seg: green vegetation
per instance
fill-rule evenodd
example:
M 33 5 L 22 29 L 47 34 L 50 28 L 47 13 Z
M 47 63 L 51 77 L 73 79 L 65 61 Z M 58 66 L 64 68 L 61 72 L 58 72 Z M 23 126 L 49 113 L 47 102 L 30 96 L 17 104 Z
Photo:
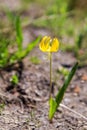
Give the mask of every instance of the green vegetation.
M 53 118 L 55 113 L 61 102 L 63 98 L 65 92 L 71 80 L 75 73 L 78 66 L 78 63 L 76 63 L 68 75 L 63 85 L 57 94 L 54 100 L 52 97 L 51 97 L 49 101 L 50 108 L 49 113 L 49 120 L 52 121 L 52 117 Z
M 13 85 L 17 85 L 19 81 L 18 76 L 16 74 L 12 76 L 10 80 Z
M 14 29 L 13 32 L 13 36 L 9 36 L 9 34 L 8 33 L 4 34 L 2 33 L 4 32 L 1 32 L 0 37 L 0 54 L 1 52 L 0 57 L 0 67 L 3 68 L 9 66 L 7 65 L 11 65 L 17 62 L 22 60 L 25 56 L 27 56 L 30 51 L 34 48 L 39 41 L 40 39 L 40 37 L 39 37 L 34 41 L 28 44 L 29 45 L 25 48 L 23 48 L 23 35 L 22 30 L 20 17 L 18 16 L 13 17 L 11 13 L 9 13 L 9 17 L 13 22 L 12 24 Z
M 58 70 L 56 71 L 61 74 L 66 78 L 68 76 L 69 72 L 69 70 L 61 66 L 60 66 Z
M 37 65 L 40 64 L 40 61 L 38 57 L 34 56 L 30 58 L 30 60 L 33 64 Z
M 87 19 L 86 10 L 81 10 L 81 12 L 78 8 L 76 11 L 76 3 L 78 3 L 78 0 L 74 1 L 74 2 L 70 0 L 56 0 L 54 1 L 50 0 L 46 1 L 34 0 L 21 0 L 21 4 L 19 10 L 16 11 L 16 13 L 12 12 L 11 13 L 8 9 L 4 9 L 8 19 L 6 22 L 6 26 L 3 22 L 0 23 L 0 27 L 3 28 L 5 25 L 6 27 L 6 31 L 4 35 L 0 30 L 1 39 L 0 37 L 0 42 L 4 44 L 5 41 L 8 45 L 9 43 L 12 48 L 16 45 L 18 46 L 17 48 L 18 50 L 22 51 L 22 45 L 23 39 L 22 28 L 27 27 L 25 26 L 31 25 L 35 27 L 46 28 L 47 28 L 51 31 L 53 36 L 60 37 L 61 44 L 61 48 L 59 48 L 63 51 L 71 51 L 80 62 L 79 66 L 80 65 L 82 66 L 87 64 L 87 53 L 86 55 L 87 49 L 86 50 L 87 46 L 86 42 L 87 40 L 86 34 L 87 32 Z M 37 16 L 33 18 L 33 16 L 31 15 L 30 16 L 26 15 L 24 16 L 23 14 L 22 21 L 17 15 L 21 16 L 25 11 L 27 15 L 27 13 L 31 6 L 33 7 L 32 9 L 37 6 L 38 9 L 39 7 L 40 12 L 35 11 L 36 15 Z M 3 55 L 3 52 L 0 57 L 1 57 L 0 59 L 5 58 L 4 61 L 0 60 L 0 65 L 1 67 L 5 65 L 3 64 L 6 64 L 8 59 L 4 57 L 6 57 L 6 55 L 10 55 L 6 49 Z M 14 59 L 13 57 L 17 57 L 15 56 L 12 57 L 11 63 L 12 61 Z M 6 32 L 9 32 L 9 34 L 6 34 Z M 81 54 L 80 53 L 80 52 L 85 52 Z M 31 13 L 32 14 L 31 11 L 30 9 L 30 15 Z M 5 45 L 6 46 L 9 48 L 9 46 Z M 8 35 L 10 36 L 6 36 L 7 35 Z M 9 24 L 10 22 L 10 26 Z
M 5 105 L 6 104 L 2 103 L 0 105 L 0 116 L 2 112 L 4 109 Z

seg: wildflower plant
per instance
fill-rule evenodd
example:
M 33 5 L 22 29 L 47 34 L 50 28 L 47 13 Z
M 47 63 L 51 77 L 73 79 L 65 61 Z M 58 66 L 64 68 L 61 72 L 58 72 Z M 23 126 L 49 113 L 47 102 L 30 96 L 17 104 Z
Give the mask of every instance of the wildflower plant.
M 53 52 L 57 52 L 59 49 L 59 40 L 57 38 L 53 38 L 52 40 L 52 38 L 48 36 L 44 36 L 41 41 L 39 45 L 39 47 L 42 52 L 47 52 L 49 54 L 50 64 L 50 83 L 49 98 L 49 107 L 50 105 L 49 112 L 49 121 L 52 122 L 52 120 L 56 111 L 60 104 L 63 98 L 65 92 L 71 80 L 75 73 L 78 66 L 78 62 L 75 63 L 75 64 L 69 73 L 63 85 L 57 94 L 55 98 L 53 98 L 52 93 L 52 54 Z

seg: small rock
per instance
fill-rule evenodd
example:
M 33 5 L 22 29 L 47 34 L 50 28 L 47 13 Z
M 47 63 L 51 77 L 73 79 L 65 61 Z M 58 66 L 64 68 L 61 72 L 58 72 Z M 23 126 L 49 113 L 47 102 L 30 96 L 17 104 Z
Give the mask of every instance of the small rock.
M 87 81 L 87 75 L 83 74 L 81 78 L 83 81 Z
M 83 125 L 83 130 L 87 130 L 87 125 L 85 125 L 84 127 Z
M 74 92 L 78 94 L 80 93 L 80 88 L 77 84 L 74 88 Z

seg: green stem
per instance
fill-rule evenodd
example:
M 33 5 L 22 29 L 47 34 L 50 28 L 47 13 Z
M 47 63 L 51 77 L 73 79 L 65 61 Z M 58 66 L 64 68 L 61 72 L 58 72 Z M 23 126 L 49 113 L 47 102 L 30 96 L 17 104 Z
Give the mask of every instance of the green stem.
M 51 51 L 49 55 L 50 57 L 50 88 L 49 99 L 52 97 L 52 54 Z

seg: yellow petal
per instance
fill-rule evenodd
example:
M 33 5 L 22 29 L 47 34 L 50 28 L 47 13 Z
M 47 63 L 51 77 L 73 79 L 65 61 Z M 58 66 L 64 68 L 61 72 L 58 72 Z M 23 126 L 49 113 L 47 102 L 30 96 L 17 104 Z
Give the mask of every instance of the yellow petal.
M 43 37 L 43 38 L 40 43 L 39 46 L 40 50 L 44 52 L 47 52 L 48 46 L 49 48 L 50 37 L 47 36 Z
M 44 42 L 47 38 L 47 36 L 43 37 L 43 38 L 40 43 L 39 46 L 40 50 L 43 51 L 45 50 L 44 43 Z
M 52 52 L 57 52 L 59 48 L 59 42 L 57 38 L 54 38 L 52 42 L 51 51 Z

